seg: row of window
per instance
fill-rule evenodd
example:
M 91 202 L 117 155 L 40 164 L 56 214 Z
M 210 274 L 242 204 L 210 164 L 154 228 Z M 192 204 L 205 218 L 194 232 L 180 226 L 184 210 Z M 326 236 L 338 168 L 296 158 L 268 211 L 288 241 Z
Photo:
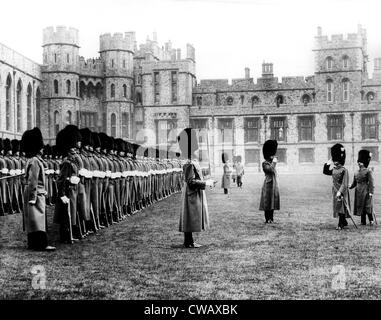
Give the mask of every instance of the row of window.
M 171 103 L 177 103 L 178 99 L 178 74 L 175 70 L 171 72 L 171 77 L 170 81 L 171 85 Z M 160 83 L 160 73 L 155 71 L 153 76 L 154 78 L 154 103 L 156 104 L 160 103 L 160 88 L 161 90 Z
M 329 141 L 336 140 L 344 140 L 344 130 L 345 122 L 344 115 L 327 115 L 327 138 Z M 378 139 L 379 125 L 377 114 L 363 114 L 361 122 L 362 134 L 362 140 Z M 314 141 L 315 132 L 315 120 L 314 116 L 299 116 L 297 128 L 298 130 L 298 138 L 300 142 L 307 141 Z M 286 117 L 270 117 L 269 124 L 271 135 L 271 139 L 275 139 L 278 141 L 287 141 L 287 136 L 288 126 Z M 244 139 L 245 143 L 258 143 L 260 135 L 260 117 L 244 118 Z M 219 143 L 233 143 L 234 128 L 233 119 L 218 119 L 217 125 L 218 131 L 218 139 Z M 191 126 L 196 129 L 207 129 L 207 119 L 191 119 Z M 207 131 L 200 130 L 200 143 L 205 142 Z
M 80 120 L 80 126 L 89 128 L 92 131 L 97 131 L 98 125 L 98 114 L 94 112 L 79 112 L 78 116 Z M 128 138 L 129 134 L 128 133 L 128 113 L 124 112 L 123 111 L 121 119 L 121 136 L 124 138 Z M 62 121 L 59 111 L 54 111 L 54 131 L 56 135 L 62 127 L 61 123 Z M 110 117 L 111 123 L 111 136 L 116 137 L 117 135 L 117 117 L 115 113 L 112 113 Z M 70 110 L 65 113 L 63 121 L 64 126 L 69 125 L 67 124 L 72 124 L 72 113 Z M 104 114 L 103 117 L 104 122 L 103 125 L 103 131 L 107 126 L 106 120 L 108 115 Z
M 331 71 L 335 65 L 335 61 L 333 57 L 332 56 L 328 56 L 325 60 L 326 68 L 327 71 Z M 348 69 L 349 67 L 349 63 L 350 61 L 348 56 L 347 55 L 343 55 L 341 59 L 341 65 L 343 69 Z
M 17 82 L 16 91 L 16 126 L 15 131 L 21 133 L 26 129 L 22 125 L 22 112 L 24 103 L 23 98 L 23 85 L 21 79 Z M 12 96 L 13 91 L 12 88 L 12 79 L 9 74 L 6 81 L 5 89 L 6 105 L 6 130 L 9 131 L 11 130 L 11 123 L 12 101 L 13 101 Z M 27 126 L 26 130 L 31 129 L 33 125 L 32 106 L 33 92 L 31 83 L 29 83 L 26 90 L 26 110 Z M 35 99 L 36 113 L 37 125 L 40 125 L 39 121 L 40 117 L 40 104 L 41 96 L 39 88 L 37 88 L 36 93 Z
M 81 82 L 81 90 L 80 97 L 82 98 L 84 97 L 84 93 L 87 92 L 87 96 L 90 97 L 93 92 L 98 97 L 96 98 L 101 98 L 102 92 L 102 88 L 100 84 L 98 84 L 94 89 L 94 86 L 90 86 L 90 83 L 87 89 L 85 84 Z M 71 86 L 71 82 L 70 80 L 66 80 L 65 85 L 66 91 L 66 95 L 70 96 L 72 92 Z M 54 93 L 55 95 L 59 95 L 59 83 L 58 79 L 53 81 Z M 110 88 L 110 98 L 115 98 L 116 90 L 116 85 L 111 83 Z M 128 87 L 125 83 L 122 86 L 122 96 L 125 98 L 129 97 L 128 96 Z M 76 85 L 76 95 L 78 98 L 79 94 L 79 85 L 77 80 Z M 129 94 L 131 98 L 133 95 L 133 90 L 132 86 L 129 87 L 130 91 Z M 141 104 L 141 95 L 138 95 L 139 100 L 138 103 L 140 102 Z
M 298 159 L 299 163 L 315 163 L 315 148 L 298 148 Z M 245 149 L 245 164 L 257 164 L 261 161 L 260 156 L 262 151 L 258 149 Z M 276 155 L 279 163 L 287 163 L 287 148 L 278 148 Z M 362 148 L 372 152 L 372 161 L 379 162 L 379 152 L 378 147 L 366 146 Z M 327 148 L 327 159 L 331 158 L 331 152 L 330 148 Z

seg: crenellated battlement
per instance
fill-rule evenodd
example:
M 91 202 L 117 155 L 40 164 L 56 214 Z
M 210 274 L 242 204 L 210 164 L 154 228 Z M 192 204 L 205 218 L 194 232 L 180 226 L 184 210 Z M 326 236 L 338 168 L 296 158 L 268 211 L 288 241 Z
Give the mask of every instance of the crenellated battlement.
M 61 26 L 57 26 L 55 27 L 51 26 L 46 28 L 43 31 L 43 46 L 45 46 L 51 44 L 66 44 L 70 45 L 79 46 L 79 31 L 76 29 L 71 27 Z
M 124 34 L 122 33 L 115 33 L 112 35 L 109 33 L 104 34 L 100 36 L 100 52 L 104 51 L 115 50 L 125 50 L 129 51 L 134 52 L 135 44 L 135 32 L 125 32 Z
M 333 34 L 330 38 L 326 35 L 322 35 L 322 31 L 321 27 L 318 27 L 318 34 L 315 38 L 315 50 L 324 49 L 349 48 L 352 47 L 362 47 L 366 45 L 366 30 L 359 24 L 357 33 L 350 33 L 345 36 L 342 34 Z
M 100 75 L 100 77 L 103 73 L 103 62 L 100 58 L 86 59 L 85 58 L 81 56 L 79 59 L 80 71 L 81 74 L 92 75 Z

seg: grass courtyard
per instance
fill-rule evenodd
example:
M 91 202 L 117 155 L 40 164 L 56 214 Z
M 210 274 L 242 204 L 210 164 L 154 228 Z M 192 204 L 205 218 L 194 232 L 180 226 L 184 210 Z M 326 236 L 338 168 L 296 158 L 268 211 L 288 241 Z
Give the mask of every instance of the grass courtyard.
M 263 213 L 258 211 L 260 190 L 263 180 L 263 174 L 252 174 L 244 177 L 243 189 L 232 188 L 229 200 L 218 184 L 216 189 L 207 191 L 211 225 L 208 231 L 196 235 L 196 240 L 205 246 L 198 249 L 181 249 L 183 238 L 178 229 L 180 194 L 176 194 L 133 216 L 99 233 L 71 246 L 57 243 L 57 226 L 49 224 L 49 235 L 58 251 L 51 253 L 26 251 L 26 236 L 22 231 L 21 214 L 0 217 L 0 299 L 379 299 L 381 295 L 381 226 L 360 226 L 360 217 L 354 217 L 358 229 L 349 221 L 349 230 L 336 231 L 337 220 L 332 217 L 331 178 L 321 175 L 300 175 L 280 174 L 279 178 L 281 201 L 281 211 L 275 213 L 275 224 L 265 225 Z M 43 269 L 46 277 L 45 288 L 34 289 L 34 272 Z M 376 214 L 381 212 L 381 194 L 376 186 L 381 177 L 376 175 L 375 208 Z M 50 208 L 49 221 L 53 212 Z

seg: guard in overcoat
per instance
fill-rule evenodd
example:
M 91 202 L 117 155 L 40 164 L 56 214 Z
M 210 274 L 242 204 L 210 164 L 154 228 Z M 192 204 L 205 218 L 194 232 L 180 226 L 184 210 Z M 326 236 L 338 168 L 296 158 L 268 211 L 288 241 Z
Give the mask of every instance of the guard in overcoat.
M 333 218 L 339 218 L 338 225 L 336 229 L 341 230 L 348 225 L 346 218 L 350 218 L 350 199 L 348 186 L 349 182 L 349 177 L 348 170 L 344 167 L 346 155 L 345 149 L 343 145 L 338 143 L 334 145 L 331 149 L 331 155 L 332 159 L 325 164 L 323 170 L 323 174 L 332 176 L 333 186 L 332 185 L 333 208 Z
M 41 160 L 41 156 L 43 147 L 43 140 L 40 129 L 34 128 L 34 129 L 25 131 L 22 137 L 25 154 L 28 159 L 25 172 L 26 183 L 24 191 L 24 218 L 28 244 L 28 249 L 50 251 L 54 251 L 55 247 L 49 246 L 46 228 L 46 219 L 45 204 L 46 188 L 45 169 Z
M 360 150 L 358 154 L 358 158 L 357 162 L 359 167 L 358 171 L 354 174 L 354 178 L 350 188 L 351 189 L 355 188 L 354 209 L 354 215 L 361 216 L 361 224 L 366 226 L 366 219 L 367 215 L 370 225 L 373 225 L 373 206 L 374 180 L 372 170 L 368 169 L 369 163 L 371 159 L 372 155 L 368 150 Z
M 0 138 L 0 177 L 3 178 L 0 182 L 1 189 L 0 206 L 0 215 L 7 215 L 11 213 L 12 213 L 12 209 L 10 205 L 9 187 L 8 185 L 7 178 L 9 174 L 9 170 L 8 170 L 6 162 L 4 158 L 3 141 L 4 140 Z
M 198 148 L 198 139 L 195 131 L 190 128 L 186 128 L 178 135 L 178 141 L 182 157 L 188 161 L 183 166 L 184 177 L 184 181 L 182 193 L 182 200 L 180 216 L 179 231 L 184 233 L 184 248 L 197 248 L 201 246 L 194 242 L 192 232 L 200 232 L 207 229 L 209 226 L 209 218 L 208 209 L 205 191 L 206 186 L 214 187 L 214 182 L 211 180 L 203 180 L 201 168 L 198 162 L 198 157 L 197 152 Z
M 8 186 L 9 210 L 9 214 L 13 214 L 17 212 L 18 212 L 18 204 L 15 198 L 16 197 L 15 192 L 15 167 L 12 156 L 12 148 L 10 139 L 7 138 L 3 140 L 4 154 L 4 158 L 6 165 L 7 171 L 8 171 L 7 175 L 8 177 L 7 182 Z
M 78 174 L 79 168 L 77 157 L 76 150 L 80 145 L 81 137 L 78 128 L 70 127 L 68 126 L 58 132 L 56 139 L 57 152 L 64 157 L 61 163 L 59 175 L 57 179 L 57 196 L 54 215 L 54 222 L 60 225 L 60 241 L 71 244 L 76 241 L 82 236 L 79 224 L 79 219 L 77 210 L 78 190 L 78 185 L 80 181 L 80 178 Z
M 264 211 L 265 215 L 265 223 L 273 223 L 274 220 L 273 215 L 275 210 L 280 210 L 280 200 L 279 189 L 277 179 L 277 173 L 276 169 L 277 159 L 275 156 L 277 151 L 278 144 L 276 140 L 267 140 L 263 146 L 263 155 L 265 160 L 262 164 L 262 168 L 265 175 L 265 179 L 262 187 L 261 194 L 259 210 Z

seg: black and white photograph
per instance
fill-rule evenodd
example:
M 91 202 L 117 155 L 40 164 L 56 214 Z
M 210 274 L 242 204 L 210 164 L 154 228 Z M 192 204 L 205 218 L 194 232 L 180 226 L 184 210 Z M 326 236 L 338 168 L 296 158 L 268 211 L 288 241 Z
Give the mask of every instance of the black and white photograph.
M 238 316 L 237 301 L 270 300 L 379 300 L 381 296 L 381 165 L 380 151 L 381 127 L 381 3 L 376 0 L 130 0 L 32 1 L 2 1 L 0 19 L 0 300 L 110 300 L 139 301 L 146 304 L 139 311 L 141 317 L 164 316 L 168 319 L 183 316 L 196 319 L 201 315 Z M 199 301 L 183 308 L 161 307 L 163 300 Z

